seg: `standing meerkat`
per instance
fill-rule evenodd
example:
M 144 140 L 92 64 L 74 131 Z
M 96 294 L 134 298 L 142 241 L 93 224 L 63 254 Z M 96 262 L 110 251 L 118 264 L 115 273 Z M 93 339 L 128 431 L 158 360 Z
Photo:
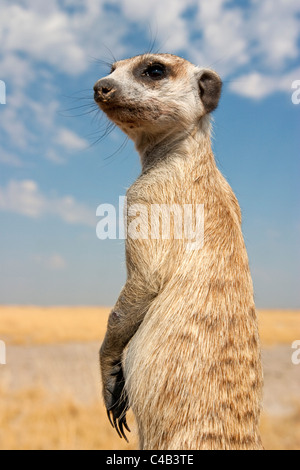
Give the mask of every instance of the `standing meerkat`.
M 252 281 L 241 228 L 241 213 L 235 194 L 217 168 L 211 146 L 210 131 L 210 113 L 217 107 L 221 93 L 222 81 L 214 71 L 197 67 L 182 58 L 168 54 L 147 54 L 114 63 L 110 75 L 95 83 L 95 100 L 110 119 L 122 129 L 134 142 L 141 158 L 142 173 L 127 192 L 128 228 L 133 219 L 130 208 L 138 204 L 150 210 L 153 205 L 181 206 L 192 205 L 194 214 L 196 204 L 204 204 L 204 243 L 200 249 L 188 249 L 187 237 L 177 238 L 173 227 L 170 237 L 126 237 L 127 281 L 109 317 L 107 331 L 100 353 L 104 400 L 110 420 L 120 435 L 125 436 L 127 410 L 132 407 L 137 422 L 141 449 L 176 450 L 219 449 L 262 449 L 259 429 L 262 383 L 260 348 Z M 146 226 L 152 223 L 143 215 Z

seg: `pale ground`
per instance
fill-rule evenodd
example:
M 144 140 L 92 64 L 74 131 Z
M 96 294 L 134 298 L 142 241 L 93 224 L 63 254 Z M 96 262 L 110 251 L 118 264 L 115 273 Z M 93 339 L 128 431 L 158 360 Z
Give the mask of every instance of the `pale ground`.
M 7 364 L 0 367 L 0 449 L 136 449 L 134 432 L 130 436 L 130 445 L 120 439 L 109 425 L 100 395 L 100 377 L 98 365 L 98 350 L 105 331 L 108 309 L 94 308 L 59 308 L 45 309 L 29 307 L 0 307 L 0 339 L 7 343 Z M 269 449 L 300 449 L 300 367 L 292 364 L 291 358 L 293 351 L 291 347 L 292 342 L 300 338 L 300 312 L 260 311 L 260 328 L 263 346 L 263 359 L 265 378 L 264 401 L 264 409 L 261 428 L 265 447 Z M 134 430 L 134 423 L 131 416 L 130 423 Z

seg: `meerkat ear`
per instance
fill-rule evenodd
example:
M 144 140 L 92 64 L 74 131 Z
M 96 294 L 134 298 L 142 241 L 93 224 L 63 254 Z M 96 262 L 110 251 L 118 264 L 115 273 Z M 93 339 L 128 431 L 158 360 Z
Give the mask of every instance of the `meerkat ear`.
M 205 69 L 200 72 L 198 80 L 200 93 L 200 97 L 202 101 L 206 113 L 212 112 L 218 105 L 221 94 L 222 82 L 220 78 L 217 73 L 211 70 Z

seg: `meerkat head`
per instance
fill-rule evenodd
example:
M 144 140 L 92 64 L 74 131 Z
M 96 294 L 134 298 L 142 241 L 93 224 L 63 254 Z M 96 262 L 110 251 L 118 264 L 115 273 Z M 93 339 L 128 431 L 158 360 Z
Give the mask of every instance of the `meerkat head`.
M 144 135 L 155 138 L 154 136 L 182 130 L 189 130 L 196 125 L 200 125 L 202 119 L 216 108 L 220 98 L 222 83 L 220 77 L 212 70 L 195 66 L 186 60 L 170 54 L 146 54 L 117 62 L 112 66 L 110 75 L 97 81 L 94 87 L 94 97 L 101 110 L 133 140 L 137 142 Z

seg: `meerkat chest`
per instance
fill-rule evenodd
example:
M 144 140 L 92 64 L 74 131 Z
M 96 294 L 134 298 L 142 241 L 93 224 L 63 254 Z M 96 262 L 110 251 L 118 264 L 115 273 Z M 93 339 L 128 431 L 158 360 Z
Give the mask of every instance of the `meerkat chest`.
M 174 162 L 159 166 L 140 176 L 128 190 L 126 195 L 129 204 L 134 204 L 138 203 L 145 204 L 179 204 L 192 203 L 202 197 L 201 196 L 199 189 L 195 188 L 194 182 L 190 171 L 175 160 Z

